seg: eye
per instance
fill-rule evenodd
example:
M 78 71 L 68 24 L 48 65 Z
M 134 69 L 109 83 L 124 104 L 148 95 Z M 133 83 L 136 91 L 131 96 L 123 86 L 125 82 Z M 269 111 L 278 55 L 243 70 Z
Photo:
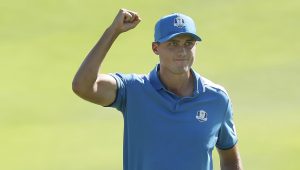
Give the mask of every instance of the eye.
M 168 45 L 173 46 L 178 46 L 178 43 L 174 41 L 172 41 L 168 43 L 170 44 Z
M 194 46 L 195 42 L 193 41 L 188 41 L 186 42 L 185 42 L 184 46 L 189 47 Z

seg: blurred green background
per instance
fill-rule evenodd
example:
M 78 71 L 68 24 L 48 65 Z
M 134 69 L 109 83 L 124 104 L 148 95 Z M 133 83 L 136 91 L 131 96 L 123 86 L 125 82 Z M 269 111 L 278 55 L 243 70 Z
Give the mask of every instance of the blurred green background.
M 111 108 L 103 108 L 80 99 L 72 92 L 71 83 L 74 75 L 86 55 L 112 21 L 119 9 L 123 7 L 137 11 L 143 20 L 137 28 L 120 36 L 109 53 L 103 65 L 102 72 L 148 73 L 159 60 L 151 51 L 154 24 L 161 16 L 174 12 L 181 12 L 191 16 L 197 23 L 198 32 L 204 40 L 197 46 L 197 57 L 194 68 L 204 76 L 226 87 L 232 99 L 235 113 L 235 120 L 239 138 L 239 146 L 245 169 L 254 170 L 293 170 L 300 169 L 299 157 L 300 147 L 300 92 L 299 88 L 300 78 L 299 50 L 300 44 L 300 1 L 294 0 L 285 1 L 281 0 L 266 1 L 224 0 L 176 0 L 170 1 L 162 0 L 142 1 L 116 0 L 112 1 L 88 0 L 83 1 L 75 0 L 0 0 L 0 79 L 0 169 L 7 170 L 94 170 L 98 169 L 118 170 L 122 169 L 122 155 L 123 121 L 122 114 Z M 219 169 L 217 154 L 214 150 L 215 169 Z

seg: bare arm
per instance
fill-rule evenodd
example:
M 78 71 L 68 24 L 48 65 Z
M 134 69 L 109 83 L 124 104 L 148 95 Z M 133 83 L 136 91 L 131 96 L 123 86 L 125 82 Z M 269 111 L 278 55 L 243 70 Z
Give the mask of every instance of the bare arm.
M 104 59 L 111 46 L 120 34 L 136 27 L 141 20 L 137 14 L 137 13 L 125 9 L 121 9 L 118 13 L 110 27 L 107 28 L 100 39 L 92 49 L 86 57 L 81 65 L 74 78 L 72 84 L 72 88 L 75 93 L 82 98 L 88 101 L 105 106 L 111 104 L 115 100 L 117 87 L 116 80 L 112 76 L 104 74 L 98 74 L 99 70 Z
M 243 170 L 241 159 L 239 154 L 237 146 L 234 146 L 233 148 L 226 150 L 217 149 L 220 157 L 220 164 L 221 170 Z

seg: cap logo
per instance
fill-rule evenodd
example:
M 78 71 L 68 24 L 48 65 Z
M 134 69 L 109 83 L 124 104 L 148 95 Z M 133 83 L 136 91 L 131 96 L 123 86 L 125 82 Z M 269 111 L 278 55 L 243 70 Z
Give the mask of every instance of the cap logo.
M 178 17 L 174 19 L 174 26 L 180 28 L 181 28 L 185 27 L 185 23 L 184 19 L 179 16 Z

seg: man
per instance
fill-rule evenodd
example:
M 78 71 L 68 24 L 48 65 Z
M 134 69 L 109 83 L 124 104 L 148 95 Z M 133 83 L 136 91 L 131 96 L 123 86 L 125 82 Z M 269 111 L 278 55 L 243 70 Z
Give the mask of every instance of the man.
M 196 33 L 196 28 L 192 19 L 185 15 L 176 13 L 163 17 L 155 25 L 155 40 L 152 44 L 153 52 L 159 56 L 160 63 L 147 75 L 125 74 L 97 74 L 106 54 L 115 40 L 120 34 L 136 27 L 141 20 L 137 13 L 125 9 L 121 9 L 110 26 L 104 33 L 101 38 L 87 56 L 78 71 L 73 81 L 73 91 L 82 98 L 97 104 L 116 108 L 122 112 L 124 117 L 124 159 L 123 164 L 124 170 L 212 170 L 212 150 L 216 145 L 220 158 L 220 165 L 222 170 L 238 170 L 242 169 L 240 157 L 236 145 L 237 139 L 232 118 L 231 104 L 227 94 L 224 89 L 201 76 L 191 68 L 195 57 L 196 41 L 202 41 Z

